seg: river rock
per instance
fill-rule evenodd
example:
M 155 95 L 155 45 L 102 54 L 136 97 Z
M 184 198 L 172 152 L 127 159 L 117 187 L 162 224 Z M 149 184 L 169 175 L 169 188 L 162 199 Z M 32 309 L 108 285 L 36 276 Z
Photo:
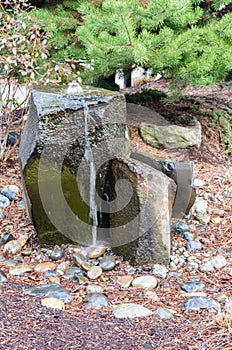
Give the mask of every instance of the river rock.
M 81 265 L 82 267 L 85 271 L 91 270 L 89 269 L 92 267 L 97 265 L 94 265 L 87 261 L 84 261 L 84 263 L 83 261 Z
M 212 259 L 202 264 L 201 263 L 200 270 L 203 272 L 213 272 L 215 267 L 216 268 L 218 269 L 222 268 L 227 265 L 227 262 L 224 256 L 220 255 L 218 255 Z
M 62 276 L 66 279 L 71 280 L 77 280 L 78 276 L 81 276 L 83 273 L 82 269 L 79 267 L 69 267 L 66 271 L 64 275 Z
M 5 196 L 1 194 L 0 195 L 0 207 L 6 208 L 7 207 L 10 205 L 10 200 Z
M 95 258 L 97 259 L 88 259 L 87 262 L 91 263 L 91 264 L 96 266 L 99 265 L 99 259 Z
M 106 247 L 102 245 L 97 245 L 95 246 L 90 248 L 88 252 L 88 257 L 92 259 L 93 259 L 97 258 L 101 256 L 105 253 L 106 249 Z
M 210 210 L 210 213 L 215 215 L 224 216 L 225 214 L 225 210 L 221 209 L 214 208 Z
M 95 266 L 91 267 L 87 273 L 87 277 L 90 279 L 94 279 L 92 280 L 99 278 L 101 276 L 102 272 L 102 268 L 99 266 Z
M 5 187 L 1 190 L 1 194 L 8 198 L 11 202 L 12 201 L 18 200 L 18 197 L 15 192 L 13 192 L 9 187 Z
M 148 309 L 141 305 L 133 303 L 123 303 L 125 304 L 121 304 L 114 307 L 113 314 L 115 318 L 130 318 L 143 317 L 152 315 L 152 311 Z
M 78 283 L 84 285 L 88 284 L 89 281 L 87 277 L 82 275 L 78 275 L 76 279 Z
M 44 273 L 50 270 L 55 270 L 56 268 L 56 264 L 51 262 L 42 262 L 38 264 L 34 267 L 35 272 L 40 273 Z
M 70 302 L 72 299 L 72 297 L 68 291 L 63 287 L 58 284 L 54 283 L 50 284 L 46 284 L 33 287 L 25 291 L 25 294 L 32 296 L 41 297 L 51 297 L 59 299 L 66 303 Z
M 168 309 L 164 308 L 159 308 L 152 314 L 156 317 L 162 319 L 160 320 L 168 319 L 172 319 L 173 317 L 173 315 Z
M 3 261 L 5 262 L 3 262 L 5 266 L 14 266 L 18 264 L 19 262 L 17 258 L 13 259 L 8 259 Z
M 205 288 L 205 284 L 204 284 L 200 282 L 192 281 L 188 281 L 186 282 L 181 285 L 181 289 L 187 292 L 192 292 L 201 291 Z
M 154 264 L 152 268 L 152 273 L 156 276 L 163 278 L 165 278 L 167 275 L 168 269 L 163 265 L 158 264 Z
M 208 206 L 208 202 L 205 200 L 199 197 L 196 201 L 193 207 L 193 211 L 196 213 L 200 213 L 205 214 L 207 210 Z
M 50 259 L 54 261 L 60 260 L 64 255 L 64 253 L 61 249 L 57 248 L 55 249 L 53 249 L 50 254 Z
M 159 301 L 159 297 L 158 297 L 157 293 L 151 290 L 145 290 L 144 296 L 146 297 L 144 298 L 147 298 L 153 301 Z
M 201 125 L 196 118 L 193 118 L 190 126 L 186 126 L 172 125 L 171 124 L 167 125 L 161 125 L 149 124 L 144 122 L 140 124 L 140 128 L 139 128 L 142 139 L 147 143 L 152 146 L 158 148 L 164 148 L 172 150 L 173 149 L 180 149 L 187 148 L 195 146 L 195 147 L 199 147 L 201 143 Z
M 0 271 L 0 283 L 7 282 L 8 280 L 8 279 L 5 273 L 1 270 Z
M 125 288 L 129 288 L 129 287 L 131 284 L 133 280 L 133 277 L 129 275 L 124 275 L 126 276 L 119 276 L 117 280 L 117 282 L 121 287 Z
M 152 289 L 156 288 L 156 287 L 158 283 L 157 279 L 155 277 L 147 275 L 148 276 L 141 276 L 134 279 L 132 283 L 132 286 L 136 288 L 140 288 L 148 290 L 152 290 Z
M 17 240 L 12 240 L 8 242 L 4 245 L 4 251 L 10 254 L 15 254 L 21 251 L 22 247 L 19 241 Z
M 60 264 L 58 264 L 56 272 L 57 270 L 58 274 L 62 275 L 68 270 L 69 266 L 69 261 L 65 261 L 61 262 Z
M 1 245 L 5 245 L 6 243 L 10 241 L 15 240 L 15 237 L 9 232 L 8 232 L 4 234 L 1 240 Z
M 194 251 L 201 250 L 203 247 L 202 243 L 200 241 L 194 240 L 192 241 L 188 241 L 186 245 L 186 248 L 190 251 Z
M 123 159 L 118 159 L 113 161 L 112 168 L 112 182 L 122 184 L 118 191 L 121 196 L 117 195 L 117 200 L 114 201 L 113 207 L 110 216 L 110 232 L 113 250 L 119 255 L 122 255 L 134 265 L 140 265 L 148 263 L 156 263 L 165 264 L 169 263 L 170 253 L 170 225 L 172 206 L 174 202 L 176 186 L 173 180 L 157 170 L 136 160 L 131 161 Z M 115 198 L 115 192 L 112 192 L 110 197 Z M 116 186 L 111 186 L 112 191 Z
M 55 270 L 49 270 L 47 271 L 46 271 L 44 276 L 45 278 L 49 278 L 50 279 L 52 277 L 57 277 L 58 275 L 57 271 Z
M 113 269 L 114 269 L 114 268 L 116 264 L 116 260 L 114 256 L 106 255 L 105 255 L 100 262 L 100 264 L 99 264 L 103 271 L 109 271 Z
M 89 294 L 92 293 L 92 294 L 95 293 L 102 293 L 104 289 L 102 286 L 94 284 L 89 284 L 88 286 L 87 284 L 86 290 Z
M 99 293 L 91 293 L 86 296 L 85 301 L 87 301 L 87 302 L 84 306 L 84 308 L 104 307 L 108 306 L 108 302 L 106 297 L 103 294 Z
M 194 182 L 195 186 L 198 187 L 204 187 L 206 184 L 207 183 L 203 180 L 199 179 L 195 179 Z
M 189 232 L 189 227 L 185 222 L 181 221 L 178 221 L 174 223 L 171 226 L 171 232 L 172 232 L 182 235 L 186 232 Z
M 31 272 L 33 269 L 33 267 L 29 265 L 25 264 L 23 264 L 10 268 L 9 273 L 10 275 L 19 276 L 25 274 L 27 272 Z
M 18 207 L 21 209 L 26 209 L 26 206 L 24 200 L 22 200 L 18 202 Z
M 86 259 L 84 255 L 79 252 L 77 252 L 73 254 L 72 257 L 73 261 L 76 266 L 81 266 L 83 262 L 86 262 Z
M 124 275 L 126 276 L 118 276 L 117 281 L 117 282 L 121 287 L 125 288 L 129 288 L 134 278 L 133 277 L 129 275 Z
M 0 219 L 2 220 L 6 218 L 6 215 L 2 212 L 4 211 L 0 210 Z
M 193 234 L 189 232 L 183 232 L 182 237 L 186 240 L 190 242 L 194 240 L 194 234 Z
M 207 224 L 209 223 L 211 218 L 210 215 L 204 213 L 198 212 L 200 213 L 197 213 L 194 215 L 196 220 L 197 220 L 202 224 Z
M 196 310 L 205 309 L 218 308 L 219 306 L 219 304 L 213 299 L 209 297 L 191 297 L 184 302 L 183 306 L 184 310 Z
M 46 307 L 54 309 L 62 310 L 65 309 L 65 305 L 63 301 L 59 299 L 51 297 L 47 297 L 49 298 L 45 298 L 41 300 L 41 304 Z
M 19 187 L 16 185 L 8 185 L 7 188 L 10 188 L 8 189 L 16 194 L 20 193 L 19 192 Z
M 128 142 L 126 136 L 126 104 L 125 97 L 121 92 L 110 91 L 93 87 L 83 87 L 82 93 L 68 94 L 69 86 L 36 86 L 31 91 L 29 115 L 21 138 L 19 155 L 24 188 L 24 193 L 28 212 L 37 232 L 41 245 L 46 246 L 74 242 L 88 247 L 93 243 L 92 227 L 89 223 L 90 211 L 89 201 L 90 185 L 90 170 L 89 163 L 84 155 L 87 143 L 92 151 L 96 169 L 102 167 L 98 177 L 96 190 L 100 196 L 104 194 L 104 188 L 108 179 L 108 173 L 110 165 L 110 160 L 117 156 L 128 156 Z M 98 230 L 98 239 L 105 241 L 110 238 L 107 230 Z
M 219 255 L 215 257 L 211 260 L 211 265 L 212 263 L 213 267 L 218 269 L 222 268 L 227 265 L 227 261 L 224 256 L 220 255 Z

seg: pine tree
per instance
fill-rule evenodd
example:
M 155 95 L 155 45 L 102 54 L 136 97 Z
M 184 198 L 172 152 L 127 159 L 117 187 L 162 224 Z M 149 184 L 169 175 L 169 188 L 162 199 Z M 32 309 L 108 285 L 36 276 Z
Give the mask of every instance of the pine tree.
M 120 69 L 126 72 L 136 65 L 152 69 L 154 75 L 160 73 L 181 85 L 188 83 L 199 85 L 211 85 L 232 77 L 232 6 L 229 0 L 121 0 L 64 0 L 59 2 L 53 1 L 52 7 L 49 2 L 45 2 L 42 9 L 37 9 L 36 15 L 40 20 L 45 31 L 50 33 L 49 47 L 50 59 L 59 61 L 66 60 L 85 61 L 92 69 L 83 73 L 84 82 L 92 83 L 100 78 L 110 76 Z
M 94 78 L 101 76 L 108 76 L 118 69 L 128 70 L 133 64 L 151 68 L 154 74 L 162 72 L 166 77 L 170 77 L 185 84 L 189 83 L 201 85 L 209 85 L 224 80 L 232 70 L 232 14 L 229 9 L 223 12 L 229 5 L 229 1 L 211 1 L 203 2 L 199 0 L 149 0 L 145 1 L 133 0 L 105 0 L 97 2 L 87 1 L 80 1 L 77 10 L 83 15 L 83 24 L 77 27 L 76 31 L 79 40 L 85 48 L 87 60 L 93 64 L 94 71 L 89 74 Z

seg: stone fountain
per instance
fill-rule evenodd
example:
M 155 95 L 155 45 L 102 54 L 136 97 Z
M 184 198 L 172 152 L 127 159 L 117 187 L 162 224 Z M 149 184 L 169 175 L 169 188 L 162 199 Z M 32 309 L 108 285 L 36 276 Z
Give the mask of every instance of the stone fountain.
M 169 161 L 154 160 L 147 155 L 136 153 L 130 154 L 130 146 L 126 121 L 126 103 L 124 95 L 120 93 L 92 87 L 80 87 L 76 82 L 67 87 L 54 87 L 48 86 L 36 87 L 31 90 L 31 97 L 29 115 L 20 144 L 20 157 L 23 185 L 28 214 L 32 221 L 42 246 L 48 246 L 71 242 L 86 246 L 94 245 L 98 242 L 107 242 L 116 253 L 123 255 L 134 264 L 157 263 L 168 263 L 170 256 L 170 222 L 173 212 L 176 217 L 185 212 L 194 191 L 192 184 L 193 170 L 191 163 L 179 164 Z M 184 169 L 183 183 L 178 182 L 178 169 Z

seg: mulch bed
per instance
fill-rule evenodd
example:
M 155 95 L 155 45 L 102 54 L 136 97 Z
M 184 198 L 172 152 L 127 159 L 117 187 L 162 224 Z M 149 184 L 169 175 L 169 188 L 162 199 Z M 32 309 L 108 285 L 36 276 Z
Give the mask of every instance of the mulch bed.
M 122 290 L 114 285 L 115 276 L 122 274 L 120 270 L 125 267 L 126 261 L 116 269 L 107 273 L 108 284 L 115 287 L 104 292 L 112 304 L 126 302 L 137 302 L 154 309 L 165 305 L 176 312 L 173 320 L 160 321 L 152 316 L 136 319 L 115 319 L 112 315 L 112 306 L 99 309 L 84 309 L 84 303 L 78 300 L 85 290 L 81 288 L 74 291 L 72 285 L 63 285 L 72 291 L 75 300 L 62 311 L 55 311 L 42 306 L 40 298 L 36 298 L 24 295 L 23 291 L 33 285 L 43 282 L 43 278 L 38 276 L 29 282 L 12 277 L 9 282 L 4 284 L 0 296 L 0 350 L 35 349 L 51 350 L 56 349 L 91 349 L 164 350 L 232 350 L 232 339 L 228 331 L 219 327 L 214 320 L 214 314 L 207 310 L 190 312 L 183 311 L 182 307 L 183 299 L 180 295 L 180 282 L 170 277 L 160 281 L 159 287 L 156 291 L 160 301 L 149 304 L 140 291 Z M 200 149 L 188 151 L 188 159 L 194 160 L 196 177 L 205 180 L 207 184 L 205 188 L 198 190 L 198 194 L 202 197 L 206 196 L 210 202 L 210 207 L 225 209 L 225 216 L 217 224 L 210 223 L 209 228 L 201 231 L 201 225 L 197 225 L 196 221 L 192 222 L 207 252 L 207 245 L 214 249 L 215 254 L 220 251 L 231 264 L 231 251 L 232 247 L 231 234 L 232 221 L 231 216 L 231 199 L 225 199 L 222 194 L 231 190 L 231 155 L 223 155 L 224 146 L 221 142 L 217 129 L 209 128 L 206 121 L 201 120 L 203 131 L 203 141 Z M 7 210 L 7 219 L 1 222 L 1 233 L 5 233 L 10 225 L 14 225 L 12 233 L 16 236 L 20 233 L 26 232 L 32 234 L 28 246 L 39 249 L 39 244 L 35 232 L 24 211 L 19 209 L 15 202 Z M 206 107 L 219 108 L 222 103 L 232 109 L 231 92 L 220 87 L 209 89 L 186 89 L 186 93 L 208 103 Z M 206 285 L 207 293 L 212 297 L 216 296 L 219 292 L 231 297 L 231 281 L 227 273 L 219 271 L 209 274 L 197 273 Z M 0 187 L 9 184 L 15 184 L 21 187 L 21 180 L 18 159 L 18 148 L 16 147 L 5 162 L 0 164 Z M 165 151 L 158 151 L 142 143 L 136 128 L 132 130 L 132 147 L 156 155 L 166 156 Z M 177 104 L 162 106 L 156 105 L 152 107 L 161 114 L 169 113 L 181 110 Z M 168 87 L 168 82 L 163 81 L 146 83 L 143 87 L 152 87 L 165 91 Z M 173 244 L 183 245 L 182 238 L 173 234 Z M 21 124 L 16 119 L 13 132 L 21 130 Z M 123 92 L 138 92 L 141 86 Z M 188 278 L 190 272 L 184 269 L 184 281 Z M 172 157 L 176 159 L 181 155 L 172 153 Z M 146 267 L 142 267 L 141 273 L 146 272 Z
M 190 350 L 210 349 L 214 350 L 225 349 L 229 349 L 230 339 L 228 334 L 213 323 L 212 318 L 208 317 L 200 323 L 199 318 L 194 316 L 195 312 L 187 318 L 183 317 L 176 318 L 175 321 L 166 320 L 161 322 L 152 316 L 136 319 L 115 319 L 109 312 L 108 308 L 86 310 L 77 308 L 74 310 L 55 311 L 42 306 L 39 298 L 34 298 L 24 295 L 23 291 L 29 287 L 28 285 L 10 283 L 4 287 L 0 299 L 0 349 L 8 350 L 29 349 L 42 349 L 46 350 L 57 349 L 85 349 L 93 350 L 98 349 L 135 350 L 164 350 Z

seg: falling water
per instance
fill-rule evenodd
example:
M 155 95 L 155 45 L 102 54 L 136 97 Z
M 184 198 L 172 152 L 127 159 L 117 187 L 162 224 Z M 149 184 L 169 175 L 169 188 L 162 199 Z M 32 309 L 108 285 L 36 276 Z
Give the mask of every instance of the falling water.
M 89 216 L 92 221 L 92 244 L 96 246 L 97 240 L 97 228 L 98 224 L 97 211 L 97 205 L 95 199 L 96 177 L 96 173 L 93 154 L 92 151 L 89 138 L 88 126 L 89 118 L 89 112 L 87 104 L 83 104 L 84 115 L 85 127 L 85 150 L 84 157 L 86 162 L 89 166 L 90 174 L 90 178 L 89 201 L 90 211 Z
M 89 118 L 89 111 L 88 106 L 83 100 L 84 122 L 84 129 L 85 145 L 85 149 L 84 158 L 89 167 L 90 174 L 89 193 L 89 205 L 90 209 L 89 216 L 90 220 L 92 220 L 92 244 L 96 246 L 97 240 L 97 229 L 98 225 L 97 210 L 97 205 L 95 199 L 96 177 L 96 172 L 94 163 L 94 159 L 90 143 L 89 136 L 88 128 Z M 79 96 L 83 94 L 83 89 L 79 83 L 73 80 L 69 85 L 67 92 L 68 95 L 79 95 Z

